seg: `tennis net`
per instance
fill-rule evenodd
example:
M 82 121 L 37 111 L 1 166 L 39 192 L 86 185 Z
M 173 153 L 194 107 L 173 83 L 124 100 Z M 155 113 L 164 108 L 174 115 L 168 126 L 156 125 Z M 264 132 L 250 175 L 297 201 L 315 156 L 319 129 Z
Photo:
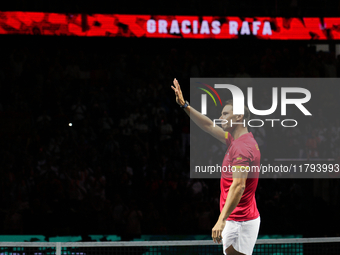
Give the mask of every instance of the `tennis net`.
M 0 243 L 0 255 L 91 255 L 134 254 L 145 255 L 163 255 L 167 254 L 194 255 L 223 254 L 222 245 L 213 243 L 211 240 L 194 240 L 192 241 L 143 241 L 121 242 L 38 242 L 4 242 Z M 286 239 L 258 239 L 253 252 L 254 255 L 264 255 L 269 254 L 282 255 L 296 254 L 305 255 L 317 255 L 321 254 L 326 255 L 340 255 L 340 237 L 332 237 L 328 238 L 308 238 Z

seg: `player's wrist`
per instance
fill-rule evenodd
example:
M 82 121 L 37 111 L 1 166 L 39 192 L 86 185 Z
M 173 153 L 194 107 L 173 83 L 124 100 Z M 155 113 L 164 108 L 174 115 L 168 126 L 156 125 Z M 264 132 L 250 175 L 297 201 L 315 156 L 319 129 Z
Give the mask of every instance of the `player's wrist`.
M 223 212 L 222 212 L 219 217 L 218 220 L 218 221 L 222 222 L 226 220 L 227 220 L 228 216 L 223 214 Z
M 183 99 L 178 99 L 177 103 L 178 103 L 179 106 L 183 106 L 185 104 L 185 100 Z
M 188 101 L 186 100 L 184 101 L 183 99 L 183 103 L 181 99 L 180 106 L 182 108 L 186 108 L 190 105 Z

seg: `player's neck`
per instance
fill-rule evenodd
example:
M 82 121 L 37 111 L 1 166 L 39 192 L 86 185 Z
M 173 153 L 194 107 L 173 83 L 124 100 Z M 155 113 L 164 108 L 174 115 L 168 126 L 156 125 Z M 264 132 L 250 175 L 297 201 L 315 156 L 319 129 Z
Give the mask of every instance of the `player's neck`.
M 234 140 L 238 139 L 241 136 L 248 133 L 249 132 L 247 128 L 248 127 L 237 126 L 231 133 L 232 137 L 233 135 Z

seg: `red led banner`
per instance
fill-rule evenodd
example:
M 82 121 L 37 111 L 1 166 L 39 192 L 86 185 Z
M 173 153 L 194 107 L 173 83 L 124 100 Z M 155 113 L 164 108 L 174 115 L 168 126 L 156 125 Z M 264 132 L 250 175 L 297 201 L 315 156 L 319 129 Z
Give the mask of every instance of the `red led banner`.
M 104 14 L 96 14 L 92 15 L 80 14 L 66 14 L 27 12 L 0 12 L 0 34 L 30 34 L 53 35 L 84 36 L 138 37 L 157 38 L 180 38 L 203 39 L 233 39 L 251 37 L 255 37 L 259 39 L 286 40 L 340 40 L 340 18 L 285 18 L 279 17 L 273 18 L 265 17 L 243 18 L 238 17 L 206 16 L 202 17 L 194 16 L 138 15 Z

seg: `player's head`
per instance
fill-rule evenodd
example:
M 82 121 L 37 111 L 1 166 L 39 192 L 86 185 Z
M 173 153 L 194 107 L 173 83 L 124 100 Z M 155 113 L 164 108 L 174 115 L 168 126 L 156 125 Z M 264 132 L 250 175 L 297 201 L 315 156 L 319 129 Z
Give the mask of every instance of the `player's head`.
M 226 131 L 230 132 L 236 128 L 238 126 L 244 127 L 242 126 L 244 125 L 232 125 L 231 127 L 231 121 L 232 119 L 232 123 L 243 123 L 243 121 L 245 121 L 245 125 L 247 128 L 247 124 L 250 118 L 250 112 L 247 106 L 245 104 L 244 107 L 244 114 L 238 114 L 234 115 L 233 112 L 233 100 L 231 99 L 226 101 L 222 110 L 220 119 L 227 120 L 227 123 L 221 125 L 223 130 Z

